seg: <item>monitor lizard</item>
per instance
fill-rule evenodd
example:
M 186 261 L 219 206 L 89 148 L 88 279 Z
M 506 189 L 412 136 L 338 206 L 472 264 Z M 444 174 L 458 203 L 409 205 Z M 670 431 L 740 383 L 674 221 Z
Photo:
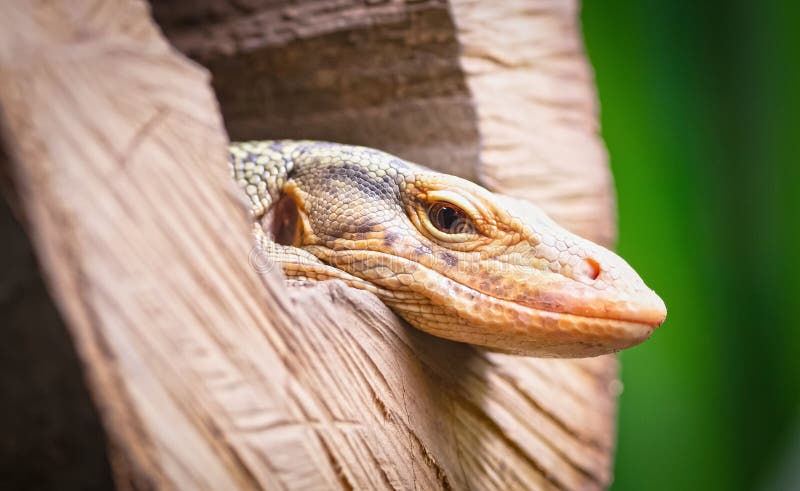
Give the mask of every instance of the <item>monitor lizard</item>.
M 570 233 L 529 202 L 493 193 L 467 180 L 434 171 L 372 148 L 324 142 L 283 140 L 232 143 L 229 149 L 233 177 L 249 198 L 258 248 L 269 262 L 279 265 L 290 281 L 302 283 L 334 279 L 373 293 L 411 325 L 433 335 L 504 352 L 543 357 L 582 357 L 602 355 L 630 347 L 646 340 L 665 319 L 666 305 L 624 260 L 604 247 Z

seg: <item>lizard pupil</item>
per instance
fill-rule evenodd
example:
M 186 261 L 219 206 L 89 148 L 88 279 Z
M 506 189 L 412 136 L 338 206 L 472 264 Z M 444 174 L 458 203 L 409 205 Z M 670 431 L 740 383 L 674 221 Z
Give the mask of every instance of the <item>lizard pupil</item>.
M 429 210 L 429 217 L 433 225 L 440 231 L 451 234 L 464 233 L 470 233 L 473 229 L 471 222 L 467 217 L 465 212 L 459 208 L 448 203 L 434 203 Z

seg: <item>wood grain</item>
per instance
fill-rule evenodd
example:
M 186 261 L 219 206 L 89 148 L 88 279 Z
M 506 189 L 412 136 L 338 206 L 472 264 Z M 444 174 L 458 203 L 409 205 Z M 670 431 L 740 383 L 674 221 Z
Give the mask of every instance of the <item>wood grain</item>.
M 477 111 L 482 144 L 479 178 L 486 186 L 502 193 L 531 200 L 544 208 L 557 221 L 573 231 L 596 242 L 611 246 L 615 239 L 615 197 L 605 148 L 600 138 L 593 75 L 584 54 L 579 25 L 579 2 L 575 0 L 547 0 L 496 2 L 485 2 L 478 0 L 453 0 L 452 6 L 460 43 L 462 64 Z
M 490 353 L 442 340 L 407 327 L 372 295 L 332 282 L 310 288 L 286 289 L 278 274 L 254 259 L 245 211 L 228 176 L 224 145 L 226 140 L 207 72 L 181 57 L 164 40 L 148 16 L 147 6 L 128 0 L 95 0 L 77 8 L 70 3 L 6 3 L 0 7 L 0 102 L 5 140 L 12 162 L 13 182 L 51 291 L 66 319 L 111 441 L 112 462 L 119 487 L 169 489 L 602 489 L 611 480 L 617 368 L 613 356 L 586 360 L 537 360 Z M 339 40 L 329 53 L 353 61 L 364 56 L 346 40 L 395 35 L 459 48 L 451 12 L 440 4 L 389 2 L 392 15 L 373 15 L 372 6 L 359 3 L 357 10 L 327 11 L 328 27 L 295 29 L 291 37 L 260 38 L 270 46 L 265 57 L 300 57 L 322 43 Z M 226 108 L 227 97 L 236 97 L 232 79 L 275 85 L 287 72 L 258 71 L 258 54 L 237 43 L 214 54 L 214 82 L 232 92 L 220 95 L 231 131 L 261 131 L 259 120 L 249 112 L 239 120 L 236 105 Z M 412 150 L 425 131 L 429 141 L 420 154 L 449 155 L 463 138 L 476 153 L 482 124 L 473 107 L 448 127 L 448 119 L 419 120 L 420 129 L 400 117 L 396 147 Z M 240 30 L 246 19 L 295 19 L 313 27 L 317 11 L 307 2 L 294 6 L 294 14 L 269 17 L 276 3 L 226 11 L 218 36 Z M 426 92 L 389 90 L 393 95 L 376 103 L 341 103 L 353 108 L 348 120 L 362 124 L 361 114 L 374 114 L 381 122 L 393 120 L 382 112 L 427 106 Z M 457 49 L 448 53 L 441 65 L 453 71 L 442 83 L 459 89 L 439 98 L 448 107 L 472 107 L 468 78 L 447 83 L 448 77 L 463 77 Z M 339 129 L 336 109 L 306 137 L 334 137 Z M 291 102 L 263 125 L 276 131 Z M 343 82 L 320 100 L 355 90 Z M 435 72 L 420 75 L 434 85 L 440 76 Z M 297 91 L 296 98 L 317 91 L 316 85 Z M 233 67 L 254 66 L 252 74 L 233 71 Z M 400 49 L 409 54 L 422 48 L 413 43 Z M 351 128 L 353 138 L 369 135 Z M 359 78 L 355 67 L 346 76 Z

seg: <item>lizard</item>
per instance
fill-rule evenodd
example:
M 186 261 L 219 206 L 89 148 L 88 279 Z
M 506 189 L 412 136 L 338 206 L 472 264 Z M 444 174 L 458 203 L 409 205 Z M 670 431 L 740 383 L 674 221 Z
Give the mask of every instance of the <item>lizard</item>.
M 270 261 L 280 266 L 288 280 L 297 284 L 338 279 L 353 287 L 370 291 L 410 325 L 432 335 L 501 352 L 540 357 L 588 357 L 611 353 L 642 343 L 666 319 L 665 303 L 622 258 L 605 248 L 564 229 L 531 202 L 494 193 L 468 180 L 434 171 L 372 148 L 316 141 L 272 140 L 233 142 L 229 147 L 230 170 L 251 208 L 257 249 Z

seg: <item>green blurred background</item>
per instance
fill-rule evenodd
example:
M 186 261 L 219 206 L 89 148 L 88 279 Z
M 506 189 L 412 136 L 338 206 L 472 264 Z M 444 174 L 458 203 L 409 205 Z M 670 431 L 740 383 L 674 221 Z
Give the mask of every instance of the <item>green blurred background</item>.
M 800 124 L 800 48 L 799 2 L 657 0 L 584 1 L 582 18 L 587 49 L 595 69 L 602 109 L 603 134 L 610 152 L 619 197 L 619 251 L 664 299 L 669 309 L 668 321 L 652 340 L 622 354 L 624 391 L 621 398 L 615 490 L 692 489 L 800 489 L 800 222 Z

